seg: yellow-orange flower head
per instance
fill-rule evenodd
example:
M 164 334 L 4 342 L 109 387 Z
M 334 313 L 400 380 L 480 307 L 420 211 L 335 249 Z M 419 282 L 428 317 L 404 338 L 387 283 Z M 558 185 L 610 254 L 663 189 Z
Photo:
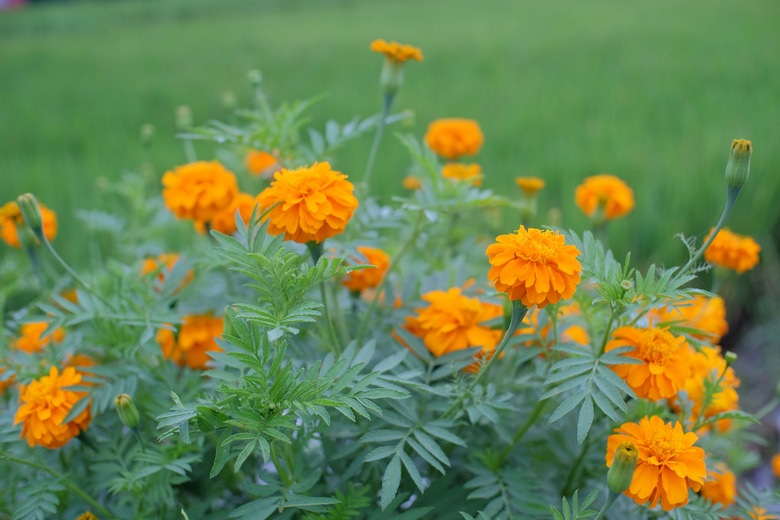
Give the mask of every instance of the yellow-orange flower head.
M 275 156 L 268 152 L 252 149 L 247 154 L 245 157 L 245 165 L 248 171 L 254 176 L 263 176 L 263 175 L 274 171 L 279 168 L 278 162 Z
M 216 214 L 210 222 L 211 229 L 229 235 L 236 231 L 236 226 L 235 213 L 238 210 L 244 223 L 247 224 L 257 203 L 256 197 L 245 193 L 239 193 L 225 209 Z M 205 232 L 205 227 L 196 225 L 196 229 L 203 227 Z
M 535 195 L 539 191 L 544 188 L 546 184 L 544 180 L 536 177 L 516 177 L 515 182 L 525 195 L 530 196 L 528 197 Z
M 294 170 L 283 169 L 274 175 L 274 181 L 257 198 L 261 208 L 267 208 L 281 201 L 265 218 L 270 220 L 268 232 L 273 235 L 285 234 L 285 240 L 290 240 L 300 243 L 314 241 L 318 243 L 343 232 L 358 205 L 358 201 L 353 194 L 354 185 L 346 180 L 347 176 L 332 170 L 329 163 L 324 162 Z
M 41 337 L 48 327 L 50 323 L 43 321 L 39 322 L 33 322 L 22 324 L 20 331 L 20 336 L 11 342 L 11 347 L 29 353 L 38 353 L 53 340 L 56 343 L 60 343 L 66 335 L 62 328 L 57 328 L 50 334 L 45 337 Z
M 478 153 L 484 141 L 484 136 L 478 123 L 474 120 L 458 118 L 436 119 L 429 126 L 424 138 L 429 147 L 440 156 L 451 160 L 455 160 L 462 156 L 469 156 Z
M 691 370 L 691 351 L 683 336 L 676 337 L 666 330 L 655 328 L 620 327 L 614 332 L 612 338 L 605 347 L 606 352 L 622 346 L 630 346 L 635 349 L 621 355 L 640 360 L 641 364 L 612 365 L 611 367 L 634 391 L 639 398 L 647 398 L 654 401 L 673 397 L 684 387 Z
M 162 349 L 164 356 L 172 360 L 180 366 L 188 366 L 194 369 L 207 369 L 207 362 L 211 359 L 207 352 L 214 351 L 221 352 L 222 348 L 216 343 L 215 338 L 223 333 L 223 318 L 209 315 L 193 315 L 184 317 L 184 321 L 176 337 L 172 331 L 167 329 L 160 329 L 157 333 L 156 338 Z
M 700 490 L 700 494 L 711 502 L 720 504 L 725 508 L 735 503 L 736 491 L 736 477 L 734 473 L 728 469 L 726 465 L 722 463 L 718 463 L 714 465 L 714 470 L 708 471 L 707 475 L 707 479 Z
M 358 252 L 365 256 L 369 264 L 376 267 L 351 272 L 342 279 L 341 283 L 351 291 L 358 291 L 379 286 L 390 264 L 390 258 L 382 249 L 369 247 L 360 246 L 356 248 Z M 366 263 L 353 257 L 358 264 Z
M 68 387 L 80 384 L 82 375 L 72 367 L 66 367 L 60 375 L 57 367 L 52 367 L 48 375 L 21 387 L 19 400 L 20 406 L 15 415 L 14 425 L 22 423 L 21 438 L 25 438 L 31 447 L 38 445 L 52 449 L 63 446 L 72 438 L 87 428 L 91 420 L 90 406 L 86 407 L 81 413 L 68 423 L 61 424 L 73 406 L 87 393 L 67 390 Z
M 705 334 L 690 334 L 695 338 L 715 344 L 728 332 L 728 323 L 726 319 L 726 310 L 724 300 L 718 296 L 710 298 L 702 295 L 696 295 L 693 300 L 681 300 L 667 307 L 650 312 L 655 322 L 661 322 L 682 321 L 683 326 L 701 330 Z
M 581 185 L 576 188 L 575 197 L 575 204 L 589 217 L 593 217 L 599 207 L 603 207 L 603 218 L 608 220 L 624 216 L 632 210 L 635 204 L 633 190 L 621 179 L 612 175 L 597 175 L 586 178 Z
M 698 491 L 706 478 L 705 451 L 694 445 L 698 438 L 695 433 L 684 433 L 680 423 L 665 423 L 660 417 L 654 416 L 649 418 L 645 416 L 639 423 L 626 423 L 616 430 L 617 434 L 609 436 L 606 457 L 607 467 L 611 466 L 617 446 L 625 441 L 635 444 L 639 452 L 638 461 L 630 487 L 623 493 L 640 505 L 650 502 L 650 507 L 656 507 L 659 502 L 665 511 L 688 504 L 688 487 Z
M 21 246 L 19 239 L 18 227 L 25 225 L 22 215 L 17 203 L 12 201 L 0 207 L 0 238 L 11 247 L 20 248 Z M 58 229 L 58 225 L 56 213 L 42 204 L 38 203 L 41 212 L 43 233 L 50 242 L 56 237 Z
M 217 161 L 199 161 L 180 166 L 164 174 L 162 180 L 164 188 L 162 192 L 166 207 L 179 219 L 189 219 L 202 222 L 210 221 L 230 204 L 238 193 L 238 187 L 235 175 Z
M 574 245 L 565 245 L 564 236 L 555 231 L 545 231 L 521 226 L 515 234 L 497 236 L 496 243 L 489 246 L 486 251 L 492 266 L 488 273 L 488 277 L 498 291 L 507 293 L 511 301 L 520 300 L 527 308 L 536 305 L 540 308 L 572 297 L 580 280 L 581 266 L 577 258 L 581 253 Z
M 445 178 L 461 181 L 469 181 L 475 186 L 481 186 L 482 182 L 482 170 L 480 165 L 476 163 L 471 164 L 453 163 L 448 163 L 443 166 L 442 171 L 442 176 Z
M 421 50 L 415 46 L 401 44 L 394 41 L 388 42 L 382 39 L 377 39 L 372 42 L 370 46 L 370 50 L 384 54 L 388 60 L 399 63 L 403 63 L 410 59 L 422 61 L 423 57 Z
M 402 181 L 402 187 L 408 190 L 422 190 L 422 183 L 420 179 L 414 176 L 409 175 L 405 177 Z
M 483 302 L 478 299 L 464 296 L 460 288 L 451 288 L 446 291 L 433 291 L 422 295 L 422 299 L 429 302 L 429 306 L 416 310 L 417 316 L 408 317 L 403 327 L 422 339 L 427 349 L 437 357 L 448 353 L 467 348 L 481 346 L 483 355 L 492 353 L 501 339 L 502 331 L 485 326 L 484 322 L 503 315 L 503 306 Z
M 761 247 L 755 240 L 748 236 L 743 236 L 732 232 L 727 228 L 721 229 L 707 249 L 704 254 L 706 260 L 720 266 L 736 270 L 740 274 L 755 267 L 759 260 L 759 254 Z M 709 233 L 705 241 L 709 238 Z

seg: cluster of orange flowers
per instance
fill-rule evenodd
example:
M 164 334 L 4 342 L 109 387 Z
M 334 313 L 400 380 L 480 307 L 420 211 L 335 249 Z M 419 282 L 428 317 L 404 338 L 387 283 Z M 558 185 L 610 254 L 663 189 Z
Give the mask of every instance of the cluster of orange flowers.
M 209 315 L 193 315 L 184 317 L 184 322 L 176 333 L 167 328 L 160 329 L 156 335 L 156 339 L 160 346 L 165 357 L 170 359 L 181 366 L 187 366 L 193 369 L 208 369 L 207 364 L 211 359 L 207 352 L 221 352 L 222 348 L 216 343 L 215 338 L 221 335 L 223 331 L 223 318 Z
M 25 227 L 25 223 L 18 205 L 15 201 L 11 201 L 0 207 L 0 238 L 11 247 L 21 248 L 19 233 Z M 56 237 L 58 229 L 58 225 L 56 213 L 44 205 L 39 203 L 39 207 L 41 212 L 43 232 L 46 238 L 50 241 Z

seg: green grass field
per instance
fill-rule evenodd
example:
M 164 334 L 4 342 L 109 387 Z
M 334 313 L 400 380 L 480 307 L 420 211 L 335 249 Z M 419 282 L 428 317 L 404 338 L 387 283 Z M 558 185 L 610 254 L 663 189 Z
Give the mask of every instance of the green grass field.
M 778 67 L 780 3 L 770 0 L 751 0 L 737 4 L 723 0 L 661 1 L 629 4 L 612 0 L 542 2 L 510 0 L 397 0 L 392 2 L 200 0 L 178 1 L 127 0 L 119 2 L 49 4 L 0 14 L 0 200 L 31 190 L 61 215 L 60 248 L 75 262 L 83 248 L 74 209 L 104 207 L 94 184 L 98 175 L 117 181 L 122 172 L 136 168 L 140 162 L 139 127 L 148 121 L 158 128 L 151 154 L 158 172 L 184 162 L 181 145 L 174 138 L 173 111 L 178 104 L 191 105 L 197 123 L 228 116 L 220 101 L 223 93 L 231 89 L 245 105 L 251 97 L 245 78 L 247 69 L 260 68 L 273 102 L 329 94 L 312 111 L 314 124 L 377 112 L 379 103 L 377 81 L 382 58 L 368 51 L 369 42 L 378 36 L 422 47 L 426 61 L 410 63 L 395 108 L 415 110 L 414 133 L 420 137 L 433 118 L 459 116 L 479 119 L 487 141 L 478 158 L 486 174 L 485 186 L 507 194 L 518 193 L 512 179 L 518 175 L 535 175 L 548 180 L 541 197 L 541 208 L 561 208 L 564 226 L 582 230 L 587 224 L 573 203 L 574 188 L 587 174 L 612 173 L 626 179 L 636 192 L 638 204 L 632 215 L 612 225 L 611 239 L 620 257 L 629 248 L 638 256 L 672 264 L 683 260 L 686 253 L 673 234 L 703 235 L 718 217 L 725 192 L 722 175 L 732 137 L 752 138 L 755 147 L 751 178 L 729 223 L 735 231 L 756 236 L 766 251 L 773 250 L 771 231 L 780 218 L 779 193 L 780 71 Z M 385 197 L 398 192 L 410 159 L 390 134 L 381 149 L 373 178 Z M 360 179 L 371 139 L 367 137 L 344 149 L 334 167 Z M 212 151 L 201 148 L 203 159 Z

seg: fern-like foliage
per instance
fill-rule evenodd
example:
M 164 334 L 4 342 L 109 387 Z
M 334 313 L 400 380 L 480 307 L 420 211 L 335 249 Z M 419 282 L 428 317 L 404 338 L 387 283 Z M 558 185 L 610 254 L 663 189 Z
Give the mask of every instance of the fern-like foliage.
M 569 502 L 566 497 L 562 497 L 561 506 L 561 511 L 557 510 L 554 506 L 550 505 L 550 509 L 554 520 L 585 520 L 590 519 L 597 515 L 598 511 L 593 509 L 589 509 L 599 495 L 600 487 L 590 492 L 580 504 L 579 499 L 579 490 L 575 491 Z
M 23 487 L 22 496 L 18 500 L 13 512 L 12 520 L 44 520 L 57 514 L 58 508 L 60 500 L 57 494 L 65 490 L 64 486 L 55 480 L 47 479 L 43 479 L 33 482 L 29 482 Z

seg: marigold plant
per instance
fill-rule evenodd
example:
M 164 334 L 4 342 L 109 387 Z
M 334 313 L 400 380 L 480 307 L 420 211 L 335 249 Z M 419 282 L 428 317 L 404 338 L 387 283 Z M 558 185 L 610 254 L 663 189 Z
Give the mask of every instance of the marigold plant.
M 19 227 L 24 226 L 24 220 L 16 202 L 11 201 L 5 204 L 0 210 L 0 238 L 11 247 L 20 248 L 21 246 L 19 238 Z M 42 218 L 42 227 L 44 234 L 49 241 L 54 240 L 57 234 L 58 228 L 58 223 L 56 213 L 52 210 L 42 204 L 39 204 Z
M 449 163 L 443 166 L 442 171 L 442 176 L 445 178 L 461 181 L 468 181 L 475 186 L 481 186 L 482 182 L 482 170 L 480 165 L 475 163 L 473 164 Z
M 430 148 L 439 155 L 447 159 L 454 160 L 460 157 L 474 155 L 478 153 L 484 141 L 484 136 L 478 123 L 472 119 L 450 118 L 448 119 L 439 119 L 430 123 L 424 139 Z
M 727 228 L 722 228 L 705 251 L 704 255 L 706 260 L 720 266 L 735 270 L 740 274 L 755 267 L 759 261 L 760 246 L 755 240 L 748 236 L 743 236 L 732 232 Z M 712 229 L 705 239 L 705 243 L 714 229 Z
M 32 447 L 36 445 L 52 449 L 63 446 L 89 426 L 91 419 L 90 407 L 86 408 L 69 422 L 62 424 L 72 407 L 87 393 L 68 390 L 67 387 L 78 385 L 81 381 L 81 375 L 72 367 L 67 367 L 60 373 L 57 367 L 51 367 L 48 375 L 21 387 L 19 399 L 20 405 L 14 419 L 14 425 L 22 423 L 21 437 Z
M 203 222 L 208 222 L 231 204 L 238 192 L 237 181 L 234 174 L 217 161 L 200 161 L 180 166 L 171 171 L 166 172 L 162 178 L 163 189 L 162 194 L 167 208 L 179 219 L 187 219 Z
M 574 246 L 565 244 L 564 236 L 554 231 L 545 231 L 521 226 L 515 234 L 501 235 L 496 238 L 496 242 L 487 248 L 486 253 L 492 266 L 488 273 L 488 277 L 498 291 L 507 293 L 511 301 L 520 300 L 527 308 L 536 305 L 540 308 L 572 297 L 580 280 L 581 266 L 577 258 L 581 252 Z
M 631 212 L 635 204 L 633 190 L 622 180 L 616 176 L 603 174 L 588 177 L 576 188 L 575 197 L 575 203 L 589 218 L 597 214 L 597 210 L 603 211 L 603 219 L 610 220 L 624 216 Z
M 635 444 L 639 452 L 638 461 L 630 487 L 623 493 L 639 504 L 649 503 L 650 507 L 656 507 L 660 503 L 665 512 L 688 503 L 688 489 L 699 490 L 706 477 L 705 453 L 703 449 L 694 445 L 698 439 L 697 435 L 691 432 L 685 433 L 680 423 L 665 423 L 659 416 L 645 417 L 637 423 L 626 423 L 615 430 L 616 434 L 608 437 L 606 459 L 608 467 L 611 466 L 616 448 L 620 443 L 629 442 Z
M 341 283 L 351 291 L 358 291 L 379 286 L 390 264 L 390 257 L 382 249 L 363 246 L 359 246 L 355 249 L 360 253 L 365 256 L 368 264 L 375 266 L 373 267 L 351 272 L 342 279 Z M 352 258 L 359 263 L 367 263 L 354 257 Z
M 219 352 L 223 349 L 216 343 L 215 338 L 221 335 L 223 330 L 223 318 L 210 315 L 193 315 L 184 317 L 183 323 L 176 334 L 168 328 L 162 328 L 156 333 L 156 338 L 161 347 L 164 356 L 183 366 L 187 366 L 193 369 L 208 369 L 207 364 L 210 360 L 208 352 Z
M 639 397 L 656 400 L 673 397 L 683 388 L 691 372 L 691 349 L 683 336 L 676 337 L 667 330 L 656 328 L 639 328 L 627 326 L 619 328 L 612 334 L 612 339 L 606 344 L 605 351 L 610 351 L 619 347 L 628 346 L 634 348 L 621 356 L 640 360 L 641 364 L 623 364 L 613 365 L 613 369 Z

